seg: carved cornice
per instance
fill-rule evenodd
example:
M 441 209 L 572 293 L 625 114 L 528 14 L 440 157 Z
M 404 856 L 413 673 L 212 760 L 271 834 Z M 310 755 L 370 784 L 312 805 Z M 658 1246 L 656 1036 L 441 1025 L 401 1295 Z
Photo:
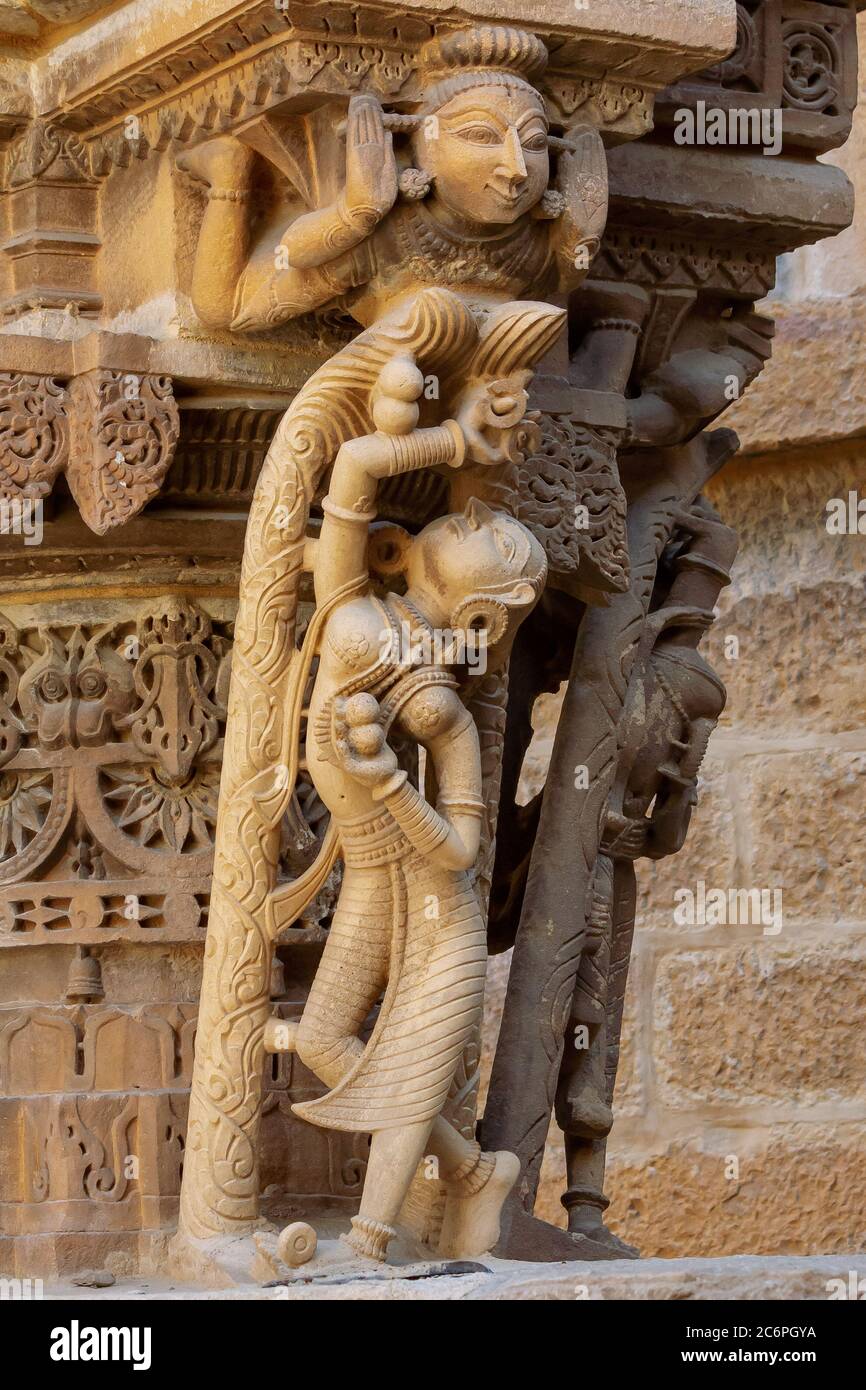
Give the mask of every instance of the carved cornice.
M 748 244 L 742 238 L 729 242 L 706 240 L 649 227 L 608 226 L 600 252 L 593 266 L 593 277 L 618 283 L 624 282 L 653 288 L 732 291 L 737 297 L 754 300 L 769 294 L 775 282 L 776 255 L 772 249 Z
M 55 45 L 50 59 L 36 62 L 40 117 L 77 133 L 93 145 L 94 168 L 104 168 L 212 129 L 229 127 L 310 91 L 336 97 L 364 87 L 385 99 L 411 102 L 419 96 L 413 55 L 442 24 L 440 13 L 422 4 L 403 7 L 261 0 L 230 6 L 215 1 L 201 8 L 203 17 L 194 33 L 180 31 L 145 4 L 138 18 L 138 56 L 118 70 L 116 31 L 111 19 L 95 20 L 84 34 Z M 700 6 L 662 1 L 650 16 L 630 16 L 628 36 L 621 35 L 622 7 L 597 3 L 584 13 L 563 2 L 547 6 L 542 36 L 552 52 L 546 89 L 558 119 L 579 112 L 619 138 L 634 138 L 650 127 L 653 92 L 676 76 L 725 51 L 729 0 L 705 0 Z M 525 24 L 527 20 L 517 4 L 502 6 L 500 20 Z M 444 22 L 451 27 L 471 21 L 458 10 Z
M 56 122 L 74 126 L 88 143 L 92 172 L 97 175 L 166 148 L 171 141 L 187 143 L 221 130 L 234 130 L 308 92 L 337 99 L 361 90 L 372 92 L 386 103 L 416 103 L 422 94 L 414 65 L 414 45 L 372 43 L 361 37 L 322 39 L 312 35 L 290 39 L 247 58 L 240 58 L 215 73 L 205 68 L 195 81 L 182 84 L 165 81 L 167 73 L 153 74 L 152 83 L 161 89 L 158 95 L 145 95 L 148 83 L 120 84 L 102 94 L 96 102 L 71 113 L 57 113 Z M 567 127 L 576 119 L 589 120 L 613 139 L 634 139 L 652 128 L 653 90 L 635 83 L 552 70 L 541 84 L 554 119 Z

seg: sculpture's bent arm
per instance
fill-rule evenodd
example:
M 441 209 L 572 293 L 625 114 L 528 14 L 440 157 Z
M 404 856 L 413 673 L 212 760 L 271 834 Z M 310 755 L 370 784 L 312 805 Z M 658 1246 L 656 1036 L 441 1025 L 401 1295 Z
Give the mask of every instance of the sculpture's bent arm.
M 277 269 L 279 248 L 266 239 L 250 251 L 249 200 L 249 168 L 241 168 L 233 186 L 211 186 L 195 255 L 190 292 L 193 306 L 200 321 L 209 328 L 241 330 L 269 328 L 326 303 L 368 279 L 371 261 L 362 251 L 328 251 L 328 265 L 306 270 L 292 265 Z
M 244 331 L 272 327 L 330 301 L 369 280 L 374 266 L 369 236 L 395 203 L 398 185 L 391 133 L 385 128 L 381 106 L 373 96 L 361 95 L 350 101 L 346 137 L 346 179 L 341 195 L 326 207 L 306 213 L 294 222 L 275 246 L 266 233 L 251 253 L 249 204 L 253 191 L 253 151 L 234 136 L 219 137 L 180 157 L 179 166 L 208 186 L 208 200 L 197 247 L 190 294 L 199 319 L 209 327 Z
M 370 95 L 359 95 L 350 100 L 346 132 L 346 184 L 339 197 L 327 207 L 315 210 L 297 219 L 282 238 L 289 265 L 298 269 L 308 269 L 333 261 L 339 254 L 350 250 L 366 239 L 392 207 L 397 195 L 397 171 L 393 151 L 393 136 L 385 127 L 382 109 L 378 101 Z
M 366 281 L 371 270 L 367 257 L 350 251 L 329 260 L 327 266 L 302 270 L 292 265 L 285 269 L 275 270 L 272 263 L 250 261 L 243 273 L 234 300 L 230 328 L 235 331 L 273 328 L 299 315 L 320 307 Z
M 343 585 L 367 573 L 368 524 L 376 518 L 376 498 L 379 480 L 409 471 L 445 464 L 456 466 L 462 461 L 465 447 L 462 431 L 454 421 L 446 421 L 444 425 L 400 435 L 381 432 L 348 441 L 341 447 L 334 465 L 328 494 L 323 503 L 324 518 L 319 540 L 314 574 L 316 599 L 319 605 Z M 415 373 L 423 385 L 423 379 L 412 362 L 407 359 L 389 364 L 394 374 L 402 373 L 409 382 Z M 407 403 L 386 397 L 399 406 Z

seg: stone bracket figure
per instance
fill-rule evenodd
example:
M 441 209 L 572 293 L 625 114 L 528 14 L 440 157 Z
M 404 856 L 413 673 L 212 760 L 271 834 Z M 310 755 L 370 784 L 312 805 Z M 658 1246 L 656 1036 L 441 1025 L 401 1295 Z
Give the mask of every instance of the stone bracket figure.
M 736 536 L 702 499 L 675 517 L 677 528 L 668 563 L 661 564 L 653 610 L 645 624 L 619 731 L 621 751 L 594 872 L 588 936 L 574 993 L 556 1096 L 556 1119 L 565 1136 L 568 1188 L 562 1199 L 568 1213 L 568 1230 L 611 1250 L 613 1256 L 637 1254 L 605 1227 L 601 1217 L 609 1203 L 603 1190 L 606 1143 L 613 1119 L 612 1102 L 617 1072 L 625 992 L 635 923 L 636 886 L 635 865 L 641 858 L 660 859 L 679 852 L 685 841 L 697 795 L 697 779 L 710 737 L 725 704 L 724 686 L 696 649 L 711 622 L 719 591 L 728 583 L 737 548 Z
M 597 245 L 606 210 L 604 151 L 594 130 L 573 133 L 567 148 L 550 137 L 544 104 L 532 81 L 547 60 L 543 44 L 523 31 L 480 27 L 433 40 L 418 60 L 426 76 L 425 99 L 411 120 L 394 122 L 369 98 L 352 99 L 347 121 L 345 181 L 332 200 L 299 216 L 284 235 L 280 269 L 266 240 L 254 244 L 249 207 L 254 156 L 237 141 L 209 141 L 182 162 L 210 188 L 193 275 L 193 302 L 205 322 L 241 330 L 273 326 L 316 305 L 337 300 L 367 328 L 308 381 L 277 431 L 256 492 L 246 539 L 224 760 L 216 860 L 181 1208 L 184 1237 L 202 1240 L 254 1229 L 258 1214 L 256 1153 L 273 940 L 341 852 L 347 874 L 322 967 L 295 1042 L 333 1090 L 304 1109 L 304 1118 L 374 1132 L 371 1166 L 354 1243 L 363 1253 L 382 1255 L 427 1134 L 447 1177 L 464 1184 L 446 1216 L 439 1248 L 474 1248 L 492 1226 L 456 1203 L 508 1183 L 470 1143 L 436 1126 L 468 1029 L 433 1013 L 427 1034 L 442 1030 L 441 1054 L 429 1076 L 397 1046 L 407 1004 L 425 996 L 427 938 L 456 960 L 476 941 L 482 917 L 467 875 L 477 853 L 479 785 L 461 786 L 445 750 L 478 744 L 456 687 L 454 661 L 435 659 L 415 690 L 377 675 L 380 634 L 405 616 L 425 634 L 484 632 L 491 670 L 506 659 L 516 625 L 540 593 L 544 555 L 524 527 L 470 502 L 462 513 L 433 522 L 411 545 L 406 595 L 372 600 L 364 561 L 379 479 L 415 469 L 513 464 L 532 440 L 525 393 L 533 368 L 563 329 L 564 311 L 516 296 L 568 288 L 580 280 Z M 280 825 L 296 784 L 303 718 L 307 718 L 306 770 L 332 815 L 315 870 L 275 894 Z M 320 1026 L 337 1021 L 338 984 L 330 965 L 354 931 L 365 939 L 372 964 L 340 1016 L 339 1039 L 321 1048 Z M 395 769 L 383 778 L 391 730 L 428 747 L 439 798 L 435 807 Z M 306 563 L 313 571 L 318 606 L 301 649 L 295 648 L 299 579 Z M 362 1057 L 351 1010 L 370 1009 L 374 987 L 385 994 L 377 1028 Z M 314 547 L 306 534 L 310 508 L 328 469 L 332 470 L 320 539 Z M 332 663 L 369 660 L 373 665 L 325 697 Z M 426 881 L 444 916 L 439 936 L 426 927 L 417 894 Z M 362 909 L 355 886 L 376 869 L 374 921 Z M 477 961 L 464 1013 L 474 1028 L 481 1002 Z M 395 1046 L 408 1070 L 400 1085 L 382 1061 Z M 368 820 L 385 839 L 366 863 Z M 418 387 L 419 375 L 439 387 L 430 400 Z M 316 660 L 311 708 L 302 706 Z M 416 867 L 409 892 L 403 863 Z M 550 150 L 559 164 L 551 185 Z
M 693 346 L 696 330 L 687 325 L 665 359 L 629 398 L 630 448 L 619 459 L 628 502 L 627 522 L 631 577 L 629 592 L 615 595 L 607 608 L 589 608 L 580 622 L 531 859 L 523 888 L 520 923 L 483 1125 L 484 1143 L 510 1148 L 522 1156 L 522 1177 L 509 1204 L 500 1252 L 519 1258 L 560 1259 L 574 1252 L 568 1236 L 531 1217 L 578 972 L 587 943 L 594 871 L 619 758 L 619 728 L 662 554 L 678 523 L 711 477 L 733 453 L 737 439 L 728 431 L 700 432 L 726 405 L 725 385 L 732 380 L 742 390 L 758 374 L 769 353 L 770 322 L 744 309 L 712 321 L 703 308 L 700 329 L 705 346 Z M 626 285 L 620 295 L 608 287 L 591 293 L 602 298 L 579 354 L 585 385 L 598 386 L 595 370 L 626 391 L 648 306 L 643 292 Z M 590 1258 L 617 1258 L 613 1244 L 574 1231 Z M 564 867 L 554 881 L 544 872 L 551 859 Z M 575 785 L 574 768 L 587 769 L 587 786 Z

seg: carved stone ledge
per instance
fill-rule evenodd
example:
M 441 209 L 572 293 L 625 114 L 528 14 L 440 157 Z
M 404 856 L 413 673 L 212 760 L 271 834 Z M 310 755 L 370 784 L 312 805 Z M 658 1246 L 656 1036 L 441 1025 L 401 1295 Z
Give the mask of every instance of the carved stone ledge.
M 102 176 L 113 166 L 124 168 L 133 160 L 166 149 L 170 142 L 191 143 L 222 131 L 240 131 L 308 90 L 337 98 L 361 90 L 373 92 L 384 102 L 417 102 L 420 93 L 411 50 L 367 43 L 327 42 L 302 39 L 285 42 L 280 48 L 252 57 L 229 71 L 210 77 L 193 92 L 174 97 L 168 94 L 158 106 L 143 110 L 131 124 L 127 93 L 114 93 L 110 105 L 117 108 L 115 122 L 105 122 L 103 104 L 100 131 L 86 136 L 93 172 Z M 646 85 L 553 70 L 542 85 L 554 119 L 567 127 L 577 120 L 589 120 L 614 141 L 637 138 L 652 128 L 653 90 Z
M 608 153 L 611 199 L 610 225 L 619 230 L 625 223 L 651 230 L 665 242 L 671 231 L 708 249 L 722 247 L 724 257 L 747 264 L 836 234 L 849 224 L 853 213 L 853 189 L 842 170 L 832 165 L 785 157 L 767 158 L 753 149 L 684 148 L 655 141 L 621 145 Z
M 725 245 L 721 239 L 690 237 L 656 228 L 608 225 L 600 252 L 593 266 L 593 276 L 601 279 L 669 289 L 707 289 L 730 290 L 751 299 L 758 299 L 769 293 L 774 283 L 776 257 L 771 250 L 745 244 L 741 237 L 736 245 Z
M 338 96 L 363 88 L 389 100 L 416 101 L 420 93 L 414 60 L 418 48 L 443 26 L 439 10 L 422 2 L 384 13 L 375 7 L 252 0 L 240 5 L 213 0 L 199 6 L 193 31 L 155 4 L 143 6 L 137 20 L 136 60 L 118 75 L 113 30 L 99 25 L 59 40 L 45 75 L 43 116 L 93 141 L 94 171 L 122 166 L 175 138 L 184 141 L 262 114 L 307 91 Z M 546 91 L 563 120 L 576 112 L 608 131 L 614 140 L 642 135 L 650 125 L 654 91 L 677 74 L 723 55 L 732 37 L 732 0 L 656 0 L 649 15 L 615 0 L 599 0 L 577 15 L 571 0 L 550 0 L 534 28 L 547 40 L 553 58 Z M 525 24 L 527 17 L 517 2 L 498 6 L 499 22 Z M 468 15 L 449 17 L 448 28 L 470 21 Z

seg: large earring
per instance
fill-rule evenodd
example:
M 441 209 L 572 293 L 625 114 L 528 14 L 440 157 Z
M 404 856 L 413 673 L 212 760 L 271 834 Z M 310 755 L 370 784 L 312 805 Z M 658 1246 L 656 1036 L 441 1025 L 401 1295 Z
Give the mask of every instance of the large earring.
M 422 169 L 411 167 L 401 171 L 398 182 L 399 192 L 403 199 L 410 202 L 422 200 L 428 196 L 433 184 L 433 176 Z
M 397 524 L 385 522 L 378 522 L 371 525 L 367 555 L 369 568 L 381 579 L 390 580 L 396 576 L 405 574 L 413 539 L 409 532 Z
M 453 613 L 451 619 L 452 629 L 456 631 L 472 631 L 485 633 L 487 646 L 493 646 L 505 634 L 508 623 L 508 609 L 504 603 L 493 597 L 481 594 L 469 596 Z
M 553 186 L 548 186 L 542 195 L 534 210 L 535 217 L 539 220 L 555 220 L 562 215 L 566 207 L 566 197 L 562 192 Z

